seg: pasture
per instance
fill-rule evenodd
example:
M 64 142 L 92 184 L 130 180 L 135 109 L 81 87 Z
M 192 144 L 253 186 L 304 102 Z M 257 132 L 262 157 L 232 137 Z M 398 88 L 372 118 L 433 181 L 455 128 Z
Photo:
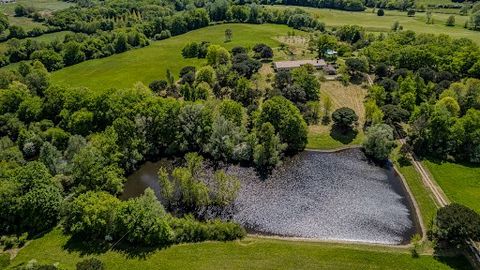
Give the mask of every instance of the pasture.
M 346 86 L 337 81 L 327 81 L 321 83 L 321 98 L 320 105 L 327 95 L 329 96 L 332 102 L 332 108 L 330 113 L 341 107 L 348 107 L 354 110 L 359 117 L 359 123 L 363 123 L 365 118 L 365 111 L 363 103 L 367 92 L 365 89 L 358 85 L 351 84 Z M 351 132 L 347 134 L 342 134 L 332 129 L 331 123 L 327 125 L 319 124 L 309 126 L 308 141 L 307 148 L 312 149 L 324 149 L 322 150 L 334 149 L 354 145 L 359 145 L 362 143 L 364 136 L 363 128 L 360 124 L 357 128 L 358 133 Z M 323 116 L 323 107 L 320 114 Z
M 417 12 L 414 17 L 409 17 L 406 12 L 391 10 L 385 10 L 385 16 L 377 16 L 370 8 L 363 12 L 352 12 L 339 10 L 323 9 L 304 7 L 294 7 L 302 9 L 317 16 L 329 28 L 352 24 L 363 26 L 370 32 L 389 32 L 394 22 L 398 21 L 404 30 L 411 30 L 418 33 L 437 34 L 447 34 L 455 38 L 469 38 L 480 44 L 480 32 L 469 30 L 464 28 L 465 23 L 469 17 L 465 16 L 455 15 L 456 26 L 452 27 L 445 26 L 446 19 L 452 14 L 432 13 L 434 24 L 426 24 L 426 13 Z M 292 8 L 292 6 L 273 6 L 274 9 L 281 9 Z
M 461 164 L 449 162 L 440 162 L 432 160 L 424 160 L 423 163 L 428 169 L 436 181 L 440 186 L 450 200 L 467 206 L 479 212 L 480 212 L 480 166 L 476 166 L 469 164 Z
M 14 10 L 16 5 L 22 5 L 26 7 L 32 7 L 39 11 L 47 12 L 51 12 L 53 11 L 68 8 L 74 4 L 64 1 L 56 0 L 17 0 L 16 3 L 9 3 L 0 5 L 0 11 L 9 15 L 12 16 L 14 15 Z
M 52 73 L 52 81 L 61 85 L 82 86 L 94 89 L 107 88 L 123 88 L 130 87 L 135 83 L 139 81 L 147 85 L 153 80 L 165 78 L 167 68 L 177 77 L 181 68 L 189 65 L 200 66 L 206 63 L 205 59 L 190 58 L 185 60 L 181 54 L 182 48 L 189 42 L 209 41 L 213 44 L 218 44 L 228 49 L 238 46 L 251 47 L 258 43 L 265 43 L 273 48 L 277 59 L 286 54 L 279 51 L 280 37 L 284 36 L 293 29 L 283 25 L 263 24 L 259 25 L 245 24 L 221 24 L 193 31 L 161 41 L 156 41 L 144 48 L 129 51 L 121 54 L 117 54 L 106 58 L 87 61 Z M 224 42 L 224 33 L 227 28 L 232 29 L 233 35 L 232 41 Z M 296 31 L 296 35 L 306 35 L 302 32 Z
M 107 269 L 128 270 L 143 269 L 333 269 L 439 269 L 469 269 L 468 261 L 457 258 L 435 258 L 426 254 L 414 259 L 406 248 L 313 242 L 297 241 L 291 241 L 254 237 L 248 237 L 242 240 L 230 242 L 208 242 L 178 245 L 160 250 L 88 250 L 79 243 L 71 240 L 57 228 L 41 238 L 34 240 L 21 250 L 9 266 L 13 269 L 15 266 L 24 265 L 34 258 L 40 263 L 57 263 L 63 269 L 74 269 L 77 262 L 90 257 L 97 257 L 105 263 Z
M 39 12 L 48 14 L 57 10 L 68 8 L 74 4 L 68 2 L 57 0 L 37 0 L 33 1 L 29 0 L 18 0 L 14 3 L 0 4 L 0 12 L 7 14 L 10 25 L 15 25 L 20 26 L 26 31 L 32 30 L 34 28 L 38 28 L 42 29 L 46 28 L 42 23 L 33 21 L 31 18 L 23 17 L 15 17 L 14 9 L 18 5 L 22 5 L 26 7 L 32 7 Z M 4 36 L 8 34 L 8 31 L 2 34 Z

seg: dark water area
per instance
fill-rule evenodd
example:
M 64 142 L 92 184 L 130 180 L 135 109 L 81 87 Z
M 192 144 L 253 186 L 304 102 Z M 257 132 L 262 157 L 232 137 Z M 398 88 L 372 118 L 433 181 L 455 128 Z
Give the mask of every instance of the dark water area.
M 246 227 L 248 231 L 268 235 L 276 235 L 327 240 L 335 240 L 390 244 L 405 244 L 417 230 L 414 213 L 401 181 L 392 168 L 382 168 L 371 163 L 358 148 L 332 153 L 305 151 L 287 160 L 266 179 L 261 179 L 252 168 L 230 165 L 224 168 L 226 172 L 237 176 L 241 182 L 241 188 L 235 203 L 233 219 Z M 159 197 L 159 185 L 157 179 L 157 171 L 162 166 L 169 168 L 173 167 L 171 160 L 162 160 L 154 163 L 148 161 L 137 171 L 129 177 L 124 189 L 123 199 L 139 196 L 148 187 L 153 188 Z

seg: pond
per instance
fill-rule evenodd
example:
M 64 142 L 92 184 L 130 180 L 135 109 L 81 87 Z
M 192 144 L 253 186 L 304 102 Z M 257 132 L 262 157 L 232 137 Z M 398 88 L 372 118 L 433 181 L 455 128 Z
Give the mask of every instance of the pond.
M 233 219 L 246 227 L 248 232 L 261 234 L 329 240 L 351 241 L 388 244 L 402 244 L 408 242 L 413 234 L 418 231 L 415 220 L 415 212 L 410 203 L 401 181 L 392 168 L 382 168 L 371 163 L 358 148 L 329 153 L 305 151 L 287 160 L 266 179 L 260 179 L 252 168 L 231 165 L 225 168 L 227 173 L 237 175 L 241 182 L 241 188 L 235 203 Z M 158 193 L 157 171 L 160 166 L 172 167 L 172 161 L 163 160 L 155 163 L 147 162 L 137 171 L 129 177 L 124 189 L 123 199 L 140 195 L 148 187 L 152 187 Z

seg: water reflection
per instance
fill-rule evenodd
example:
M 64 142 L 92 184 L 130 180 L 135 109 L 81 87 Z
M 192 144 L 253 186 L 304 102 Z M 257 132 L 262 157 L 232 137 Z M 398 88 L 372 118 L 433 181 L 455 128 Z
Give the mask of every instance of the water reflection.
M 323 153 L 306 151 L 288 160 L 265 180 L 260 180 L 253 169 L 232 165 L 225 168 L 228 173 L 237 175 L 242 184 L 235 206 L 234 219 L 250 230 L 258 233 L 332 240 L 340 240 L 395 244 L 406 243 L 416 230 L 413 220 L 413 214 L 400 181 L 391 169 L 384 169 L 369 163 L 358 148 L 334 153 Z M 158 193 L 157 171 L 160 166 L 172 167 L 172 161 L 164 160 L 155 163 L 147 162 L 136 172 L 129 177 L 124 189 L 123 199 L 140 195 L 146 187 L 151 187 Z

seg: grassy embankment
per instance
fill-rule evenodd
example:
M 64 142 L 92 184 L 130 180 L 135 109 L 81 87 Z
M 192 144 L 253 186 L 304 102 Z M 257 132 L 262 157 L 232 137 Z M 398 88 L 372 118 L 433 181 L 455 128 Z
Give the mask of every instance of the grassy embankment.
M 414 196 L 421 213 L 421 217 L 427 230 L 429 228 L 434 217 L 437 209 L 437 205 L 433 196 L 428 188 L 424 184 L 420 174 L 416 170 L 414 166 L 408 161 L 402 160 L 401 156 L 399 152 L 400 148 L 400 144 L 397 145 L 399 146 L 395 148 L 391 155 L 391 159 L 395 164 L 407 183 L 411 191 Z
M 84 254 L 68 242 L 68 237 L 64 236 L 60 230 L 56 229 L 43 237 L 32 242 L 22 250 L 13 261 L 10 267 L 26 264 L 29 260 L 34 259 L 41 263 L 57 263 L 64 269 L 74 269 L 77 262 L 91 256 L 99 257 L 106 265 L 106 269 L 114 269 L 118 270 L 127 269 L 131 270 L 138 269 L 469 269 L 466 261 L 457 259 L 437 260 L 430 256 L 423 256 L 414 260 L 406 249 L 390 247 L 304 242 L 287 241 L 249 237 L 243 240 L 223 243 L 217 242 L 210 242 L 191 244 L 184 244 L 143 254 L 118 251 L 108 251 L 95 254 Z

